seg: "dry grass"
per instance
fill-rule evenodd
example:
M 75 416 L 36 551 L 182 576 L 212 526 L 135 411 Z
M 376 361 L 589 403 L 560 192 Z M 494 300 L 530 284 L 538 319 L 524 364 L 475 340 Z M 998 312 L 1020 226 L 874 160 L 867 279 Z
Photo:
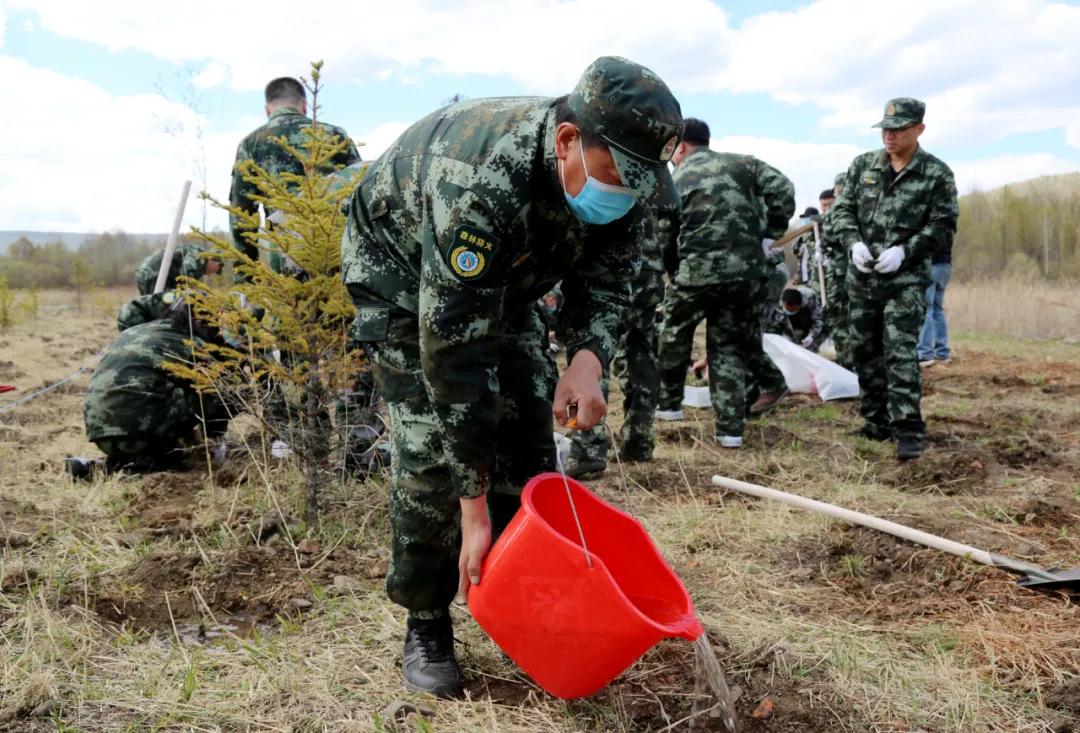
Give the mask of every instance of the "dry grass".
M 1050 283 L 1012 278 L 1001 278 L 981 281 L 952 281 L 946 289 L 946 314 L 950 328 L 959 333 L 987 334 L 1024 339 L 1064 339 L 1074 343 L 1080 342 L 1080 301 L 1076 297 L 1080 287 L 1078 283 Z
M 1080 420 L 1073 405 L 1080 392 L 1080 347 L 958 336 L 954 363 L 929 370 L 924 406 L 931 426 L 930 450 L 921 462 L 899 466 L 886 447 L 846 435 L 857 423 L 856 406 L 795 398 L 748 430 L 746 450 L 731 453 L 713 445 L 710 413 L 694 410 L 684 424 L 660 424 L 656 462 L 611 469 L 593 488 L 640 517 L 687 585 L 727 668 L 729 681 L 743 690 L 738 705 L 747 731 L 1054 731 L 1079 723 L 1073 711 L 1047 708 L 1062 684 L 1080 674 L 1080 611 L 1065 599 L 1025 592 L 1000 573 L 786 507 L 715 491 L 708 482 L 714 473 L 776 486 L 908 523 L 992 550 L 1045 563 L 1079 564 Z M 674 640 L 659 645 L 601 695 L 582 701 L 557 701 L 532 686 L 457 607 L 461 657 L 472 681 L 469 702 L 436 703 L 403 694 L 399 674 L 403 615 L 381 592 L 380 554 L 388 543 L 385 483 L 347 483 L 330 492 L 315 554 L 302 554 L 293 469 L 244 460 L 214 477 L 107 479 L 77 485 L 63 479 L 58 464 L 65 453 L 90 453 L 81 428 L 81 391 L 85 378 L 0 417 L 0 588 L 0 731 L 548 731 L 685 730 L 692 689 L 690 646 Z M 113 326 L 104 316 L 64 314 L 5 334 L 0 379 L 31 388 L 71 372 L 113 336 Z M 403 698 L 434 708 L 431 720 L 386 721 L 386 705 Z M 766 695 L 777 705 L 772 720 L 754 720 L 749 714 Z M 280 535 L 260 537 L 265 517 L 285 519 Z M 338 574 L 354 579 L 348 591 L 334 585 Z

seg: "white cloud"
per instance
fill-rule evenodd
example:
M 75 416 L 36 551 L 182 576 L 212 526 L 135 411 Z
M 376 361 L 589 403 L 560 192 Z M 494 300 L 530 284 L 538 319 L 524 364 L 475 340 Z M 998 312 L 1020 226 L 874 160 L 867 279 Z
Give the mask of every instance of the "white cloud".
M 960 161 L 951 163 L 959 193 L 963 194 L 978 190 L 987 190 L 1011 183 L 1026 180 L 1040 176 L 1073 172 L 1079 169 L 1077 165 L 1054 155 L 1053 154 L 1005 155 L 969 161 Z
M 198 89 L 212 89 L 223 85 L 228 80 L 228 68 L 223 64 L 219 62 L 211 62 L 200 72 L 192 78 L 192 85 Z
M 0 229 L 77 230 L 105 230 L 119 227 L 129 231 L 161 232 L 170 227 L 183 180 L 193 176 L 198 147 L 191 132 L 197 121 L 191 111 L 156 94 L 114 96 L 94 84 L 33 67 L 22 60 L 0 55 L 0 108 L 28 113 L 6 115 L 3 127 L 5 145 L 0 148 Z M 230 167 L 239 133 L 211 133 L 205 135 L 210 186 L 218 196 L 226 196 Z M 184 225 L 201 221 L 201 204 L 193 197 L 188 204 Z M 188 131 L 175 136 L 166 133 L 166 125 Z M 212 216 L 210 223 L 223 223 L 223 217 Z M 201 188 L 201 182 L 195 181 L 194 190 Z
M 231 86 L 241 90 L 257 90 L 272 76 L 305 74 L 310 60 L 323 59 L 332 78 L 363 79 L 412 76 L 415 72 L 450 74 L 487 74 L 509 76 L 531 91 L 550 93 L 567 92 L 585 65 L 600 53 L 624 54 L 652 67 L 665 78 L 688 78 L 722 62 L 729 29 L 725 12 L 709 0 L 669 0 L 661 10 L 650 0 L 519 0 L 511 4 L 485 0 L 446 2 L 403 0 L 393 3 L 353 3 L 336 5 L 329 12 L 296 13 L 296 4 L 287 0 L 264 0 L 255 16 L 245 4 L 202 0 L 157 7 L 152 12 L 129 0 L 101 0 L 92 4 L 76 0 L 55 0 L 47 4 L 25 0 L 11 3 L 35 12 L 43 27 L 62 35 L 96 43 L 113 50 L 135 48 L 175 62 L 216 60 L 232 70 Z
M 763 92 L 791 104 L 811 103 L 824 110 L 823 126 L 864 134 L 871 123 L 879 119 L 885 100 L 895 96 L 916 96 L 928 102 L 927 123 L 939 140 L 962 145 L 990 141 L 1015 133 L 1065 128 L 1080 116 L 1080 18 L 1080 7 L 1037 0 L 913 0 L 900 4 L 869 3 L 862 0 L 820 0 L 793 12 L 767 13 L 749 19 L 732 38 L 729 64 L 715 72 L 710 87 L 741 92 Z
M 371 130 L 359 135 L 354 135 L 354 139 L 358 145 L 363 144 L 359 148 L 359 153 L 364 160 L 373 160 L 381 155 L 411 123 L 398 121 L 390 121 L 379 124 Z

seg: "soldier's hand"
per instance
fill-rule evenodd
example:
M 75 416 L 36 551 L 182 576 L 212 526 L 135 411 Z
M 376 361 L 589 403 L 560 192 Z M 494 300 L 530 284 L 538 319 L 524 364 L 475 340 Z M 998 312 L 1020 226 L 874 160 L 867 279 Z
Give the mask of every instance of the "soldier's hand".
M 565 426 L 570 416 L 569 412 L 570 405 L 576 405 L 576 429 L 588 430 L 595 426 L 605 415 L 607 407 L 600 385 L 602 370 L 599 359 L 590 351 L 583 349 L 578 351 L 558 382 L 552 408 L 553 415 L 560 425 Z
M 871 266 L 873 259 L 869 249 L 865 243 L 859 241 L 852 245 L 851 252 L 851 259 L 856 268 L 861 272 L 869 274 L 871 271 Z
M 904 259 L 905 255 L 903 247 L 899 245 L 894 245 L 883 251 L 879 257 L 877 263 L 874 268 L 878 273 L 885 274 L 890 274 L 898 270 Z
M 461 516 L 461 548 L 458 565 L 459 573 L 459 581 L 458 596 L 463 601 L 467 600 L 468 589 L 473 585 L 478 585 L 481 581 L 481 564 L 491 545 L 491 524 L 486 502 L 486 495 L 471 499 L 460 498 Z

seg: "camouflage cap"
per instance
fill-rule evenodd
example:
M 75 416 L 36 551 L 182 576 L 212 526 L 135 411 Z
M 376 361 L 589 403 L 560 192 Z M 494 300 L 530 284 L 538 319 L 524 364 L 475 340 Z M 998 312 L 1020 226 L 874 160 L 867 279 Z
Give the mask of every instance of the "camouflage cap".
M 623 185 L 630 189 L 639 203 L 652 207 L 675 207 L 680 202 L 667 164 L 681 138 L 683 123 L 680 105 L 665 83 L 651 70 L 621 57 L 604 56 L 597 59 L 587 68 L 568 98 L 568 104 L 584 129 L 598 136 L 608 144 Z
M 917 124 L 922 123 L 925 111 L 925 103 L 913 98 L 896 98 L 889 101 L 885 107 L 883 119 L 872 127 L 880 127 L 884 129 L 902 129 Z
M 843 185 L 846 177 L 846 172 L 840 172 L 834 176 L 834 185 Z

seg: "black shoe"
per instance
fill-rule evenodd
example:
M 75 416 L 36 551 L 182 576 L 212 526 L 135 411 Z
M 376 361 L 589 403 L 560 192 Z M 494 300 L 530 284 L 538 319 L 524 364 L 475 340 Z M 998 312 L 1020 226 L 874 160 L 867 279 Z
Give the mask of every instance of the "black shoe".
M 849 434 L 857 437 L 861 437 L 866 439 L 881 442 L 886 442 L 892 439 L 891 430 L 868 423 L 866 423 L 860 428 Z
M 105 473 L 105 461 L 101 459 L 92 459 L 73 456 L 67 456 L 64 461 L 65 471 L 74 479 L 90 479 L 95 473 Z
M 454 640 L 449 615 L 433 620 L 407 619 L 408 628 L 403 652 L 403 669 L 406 688 L 413 691 L 426 692 L 441 698 L 455 698 L 463 695 L 463 674 L 454 654 Z
M 918 458 L 922 455 L 923 451 L 921 440 L 913 437 L 900 437 L 898 441 L 896 456 L 898 460 L 909 460 Z
M 596 478 L 603 474 L 606 470 L 607 464 L 605 460 L 599 459 L 577 458 L 572 456 L 567 461 L 565 468 L 566 475 L 572 478 L 583 480 L 587 480 Z
M 627 446 L 620 452 L 619 457 L 624 463 L 647 463 L 653 460 L 652 452 L 650 449 L 638 448 Z

